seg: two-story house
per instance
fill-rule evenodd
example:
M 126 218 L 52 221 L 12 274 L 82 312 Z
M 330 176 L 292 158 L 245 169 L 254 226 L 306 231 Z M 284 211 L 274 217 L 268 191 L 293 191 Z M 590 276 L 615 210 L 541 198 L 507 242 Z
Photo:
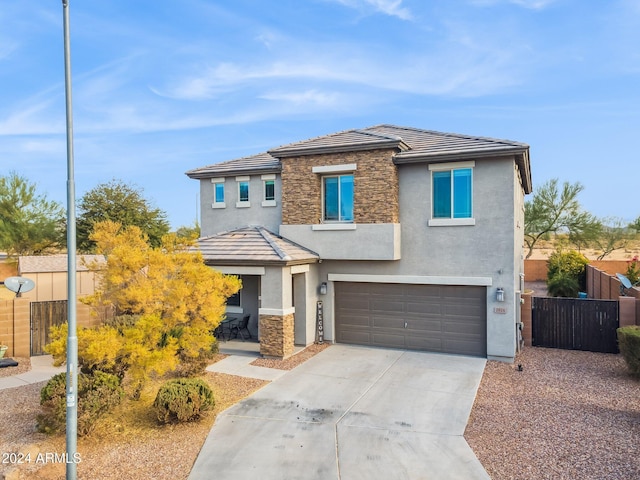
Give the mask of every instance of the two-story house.
M 235 314 L 252 314 L 250 328 L 260 340 L 263 355 L 285 357 L 291 354 L 295 344 L 306 345 L 315 341 L 320 314 L 324 338 L 333 342 L 383 346 L 472 355 L 511 361 L 515 355 L 523 276 L 524 196 L 532 191 L 528 144 L 388 125 L 345 131 L 282 146 L 260 154 L 190 170 L 186 175 L 200 181 L 202 239 L 198 242 L 208 265 L 242 278 L 243 290 L 229 302 L 228 311 Z

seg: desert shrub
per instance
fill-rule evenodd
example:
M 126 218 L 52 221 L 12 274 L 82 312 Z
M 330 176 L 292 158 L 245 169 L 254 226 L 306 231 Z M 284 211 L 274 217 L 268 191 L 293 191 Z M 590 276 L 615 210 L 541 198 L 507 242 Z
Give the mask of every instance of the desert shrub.
M 640 280 L 640 260 L 637 255 L 627 262 L 627 269 L 624 275 L 629 279 L 632 284 L 637 284 Z
M 154 407 L 158 420 L 163 423 L 168 423 L 177 421 L 182 422 L 186 422 L 196 420 L 201 416 L 202 412 L 212 408 L 215 404 L 213 393 L 211 389 L 204 380 L 192 378 L 188 379 L 181 378 L 168 381 L 160 387 L 154 402 Z
M 584 291 L 586 288 L 586 266 L 589 262 L 587 258 L 579 252 L 573 250 L 565 252 L 557 249 L 549 258 L 547 264 L 548 268 L 547 275 L 547 285 L 550 294 L 554 296 L 564 296 L 577 297 L 579 291 Z M 555 288 L 555 291 L 563 292 L 563 294 L 556 294 L 552 293 Z M 575 280 L 575 284 L 571 280 Z
M 617 335 L 620 351 L 632 375 L 640 378 L 640 326 L 636 325 L 622 327 L 617 329 Z
M 202 375 L 205 371 L 206 367 L 210 364 L 214 355 L 218 353 L 219 349 L 218 343 L 216 339 L 212 337 L 212 342 L 209 348 L 205 349 L 204 348 L 197 351 L 197 356 L 190 355 L 183 349 L 180 350 L 178 354 L 179 363 L 174 372 L 175 375 L 179 377 L 192 377 Z
M 77 430 L 79 435 L 86 435 L 93 429 L 98 419 L 114 407 L 119 404 L 124 394 L 121 384 L 120 378 L 114 375 L 96 370 L 89 374 L 78 373 L 78 388 L 77 395 L 78 399 Z M 54 376 L 41 390 L 41 403 L 43 411 L 37 418 L 37 426 L 39 431 L 45 433 L 53 433 L 66 430 L 66 373 L 63 372 Z
M 550 296 L 557 297 L 568 297 L 573 298 L 578 297 L 579 289 L 579 284 L 576 278 L 575 278 L 570 274 L 566 272 L 559 272 L 547 282 L 547 289 Z

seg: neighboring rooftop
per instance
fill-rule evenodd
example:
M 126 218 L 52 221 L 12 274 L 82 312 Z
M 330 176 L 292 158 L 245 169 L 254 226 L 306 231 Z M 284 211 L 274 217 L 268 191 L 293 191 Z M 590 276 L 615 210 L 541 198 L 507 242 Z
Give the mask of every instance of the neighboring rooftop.
M 317 254 L 268 230 L 261 226 L 251 226 L 221 233 L 211 236 L 198 239 L 198 247 L 204 258 L 205 262 L 210 265 L 240 265 L 245 263 L 256 264 L 266 264 L 290 265 L 304 263 L 314 263 L 320 258 Z
M 66 272 L 68 265 L 68 259 L 66 254 L 58 254 L 60 255 L 37 256 L 20 256 L 18 259 L 18 270 L 19 274 L 32 273 L 57 272 Z M 103 264 L 107 262 L 103 255 L 78 255 L 76 262 L 76 271 L 89 271 L 91 266 L 94 262 L 98 264 Z
M 398 164 L 420 162 L 452 161 L 475 158 L 514 155 L 520 172 L 525 193 L 530 193 L 532 189 L 529 156 L 529 146 L 523 143 L 506 140 L 441 132 L 383 124 L 362 129 L 352 129 L 297 142 L 275 148 L 261 154 L 211 165 L 191 170 L 185 173 L 192 178 L 205 178 L 241 174 L 251 174 L 281 171 L 280 159 L 290 157 L 308 155 L 379 149 L 395 149 L 394 162 Z

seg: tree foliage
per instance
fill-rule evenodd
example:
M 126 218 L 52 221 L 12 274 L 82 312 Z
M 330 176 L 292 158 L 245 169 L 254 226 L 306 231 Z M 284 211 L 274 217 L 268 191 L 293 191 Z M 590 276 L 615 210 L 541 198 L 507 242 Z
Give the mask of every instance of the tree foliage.
M 541 186 L 533 196 L 532 200 L 525 202 L 525 242 L 529 250 L 526 257 L 530 257 L 536 244 L 540 239 L 559 232 L 568 232 L 571 240 L 585 243 L 591 240 L 599 231 L 599 221 L 591 214 L 582 210 L 577 197 L 584 188 L 580 183 L 571 184 L 565 182 L 560 191 L 557 179 L 552 179 Z
M 38 255 L 57 250 L 65 244 L 65 212 L 61 205 L 54 201 L 47 200 L 46 196 L 37 193 L 35 184 L 30 183 L 27 179 L 15 173 L 11 173 L 7 176 L 0 176 L 0 251 L 6 251 L 10 256 L 29 255 Z
M 151 372 L 161 375 L 173 370 L 182 362 L 195 361 L 212 351 L 215 341 L 212 333 L 223 317 L 227 298 L 239 290 L 241 283 L 237 277 L 227 276 L 205 265 L 200 253 L 191 249 L 190 243 L 173 235 L 164 236 L 160 247 L 150 246 L 141 230 L 134 226 L 125 227 L 113 222 L 97 223 L 91 238 L 96 242 L 97 252 L 107 257 L 106 267 L 99 271 L 100 286 L 93 295 L 81 298 L 84 303 L 99 308 L 109 307 L 115 310 L 120 320 L 126 315 L 126 319 L 94 330 L 78 330 L 78 362 L 84 370 L 96 369 L 128 376 L 132 385 L 141 386 Z M 66 333 L 61 329 L 52 331 L 53 340 L 47 350 L 60 363 L 66 356 Z
M 634 236 L 626 224 L 621 219 L 609 217 L 601 221 L 601 225 L 598 233 L 592 241 L 593 245 L 600 253 L 596 260 L 602 260 L 614 251 L 626 248 Z
M 547 262 L 547 288 L 551 296 L 577 297 L 579 291 L 584 291 L 586 288 L 586 266 L 590 262 L 585 256 L 574 250 L 568 251 L 556 250 L 549 258 Z
M 152 246 L 157 247 L 161 245 L 163 236 L 169 233 L 170 228 L 165 212 L 152 206 L 143 196 L 142 191 L 119 180 L 114 179 L 109 182 L 101 184 L 84 194 L 78 204 L 79 213 L 77 219 L 77 243 L 79 251 L 94 252 L 96 243 L 91 238 L 95 224 L 105 221 L 117 222 L 123 226 L 137 226 L 146 236 L 148 241 Z

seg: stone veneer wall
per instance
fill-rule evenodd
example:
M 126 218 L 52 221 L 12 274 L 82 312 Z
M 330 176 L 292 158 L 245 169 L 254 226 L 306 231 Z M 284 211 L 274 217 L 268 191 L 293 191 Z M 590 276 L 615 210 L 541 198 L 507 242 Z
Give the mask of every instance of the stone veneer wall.
M 312 173 L 312 167 L 349 164 L 355 163 L 358 167 L 354 173 L 354 223 L 399 223 L 399 186 L 397 168 L 392 159 L 393 150 L 386 150 L 378 150 L 303 156 L 282 159 L 282 223 L 286 225 L 322 224 L 321 175 Z
M 260 353 L 267 357 L 287 358 L 293 354 L 294 350 L 294 314 L 288 314 L 283 316 L 275 315 L 260 315 L 259 320 L 260 342 Z

